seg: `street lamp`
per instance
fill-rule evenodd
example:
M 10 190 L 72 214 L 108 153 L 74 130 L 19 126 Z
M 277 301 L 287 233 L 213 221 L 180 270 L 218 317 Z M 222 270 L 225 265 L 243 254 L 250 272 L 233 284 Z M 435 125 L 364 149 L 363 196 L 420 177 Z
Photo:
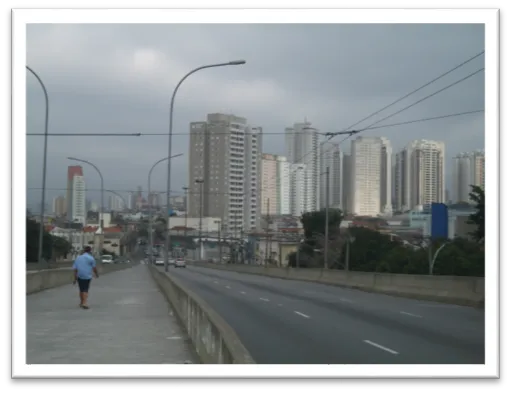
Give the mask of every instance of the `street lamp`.
M 40 225 L 38 245 L 38 260 L 39 268 L 43 267 L 42 266 L 43 241 L 44 229 L 44 221 L 45 201 L 46 179 L 47 153 L 48 126 L 49 120 L 49 100 L 46 88 L 44 84 L 38 74 L 28 66 L 26 66 L 26 69 L 33 74 L 38 81 L 42 88 L 44 94 L 45 100 L 45 118 L 44 139 L 42 179 L 41 211 L 40 214 Z
M 204 179 L 196 179 L 195 182 L 196 183 L 200 185 L 200 193 L 199 218 L 199 254 L 200 252 L 199 258 L 202 262 L 203 257 L 202 238 L 202 225 L 203 205 L 203 191 Z
M 125 208 L 128 206 L 127 202 L 123 196 L 116 192 L 112 190 L 105 190 L 105 191 L 117 196 L 118 197 L 123 201 Z M 128 232 L 127 229 L 127 224 L 125 224 L 124 227 L 124 234 L 123 236 L 126 240 Z M 128 248 L 130 247 L 128 244 Z M 125 244 L 126 246 L 126 241 Z M 119 254 L 120 256 L 120 253 Z
M 221 63 L 201 66 L 190 71 L 180 80 L 176 86 L 172 95 L 170 104 L 169 123 L 168 156 L 169 158 L 172 154 L 172 139 L 173 113 L 175 97 L 178 90 L 182 83 L 191 75 L 198 71 L 209 68 L 228 66 L 242 65 L 247 62 L 244 60 L 236 60 L 225 63 Z M 171 179 L 171 160 L 168 160 L 167 171 L 167 211 L 170 210 L 170 201 Z M 168 266 L 170 242 L 170 231 L 167 230 L 166 235 L 166 244 L 165 261 L 166 271 L 168 271 Z M 169 218 L 167 213 L 166 225 L 168 229 L 169 223 Z
M 187 225 L 188 207 L 188 193 L 189 187 L 184 186 L 184 187 L 181 188 L 185 191 L 185 228 L 184 233 L 186 239 L 187 236 Z
M 104 203 L 104 180 L 100 170 L 99 170 L 97 166 L 90 162 L 85 160 L 72 157 L 68 157 L 69 160 L 80 162 L 87 164 L 91 166 L 96 170 L 100 177 L 101 183 L 101 197 L 100 218 L 100 222 L 101 236 L 105 235 L 104 234 L 104 221 L 103 217 Z M 99 248 L 100 248 L 99 252 L 102 252 L 103 246 L 103 241 L 101 240 Z
M 183 155 L 183 153 L 180 153 L 173 156 L 169 156 L 156 161 L 150 169 L 148 175 L 148 187 L 149 211 L 149 232 L 150 250 L 151 262 L 153 258 L 153 248 L 152 211 L 151 186 L 151 175 L 153 170 L 158 164 L 167 160 L 170 162 L 172 158 L 175 158 Z M 166 225 L 167 227 L 165 232 L 169 233 L 169 228 L 168 213 L 170 209 L 169 201 L 167 200 Z M 165 261 L 165 271 L 168 271 L 168 259 L 166 256 Z M 170 199 L 169 194 L 166 199 Z

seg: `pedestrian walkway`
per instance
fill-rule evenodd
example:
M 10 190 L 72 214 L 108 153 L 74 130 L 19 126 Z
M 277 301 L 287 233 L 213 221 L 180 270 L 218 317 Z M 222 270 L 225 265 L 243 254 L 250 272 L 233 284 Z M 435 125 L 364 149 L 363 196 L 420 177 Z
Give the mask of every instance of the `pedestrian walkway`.
M 78 288 L 71 284 L 27 296 L 27 364 L 163 364 L 196 363 L 196 357 L 190 343 L 165 299 L 154 283 L 147 266 L 137 265 L 132 268 L 104 275 L 92 280 L 89 298 L 90 310 L 79 309 Z

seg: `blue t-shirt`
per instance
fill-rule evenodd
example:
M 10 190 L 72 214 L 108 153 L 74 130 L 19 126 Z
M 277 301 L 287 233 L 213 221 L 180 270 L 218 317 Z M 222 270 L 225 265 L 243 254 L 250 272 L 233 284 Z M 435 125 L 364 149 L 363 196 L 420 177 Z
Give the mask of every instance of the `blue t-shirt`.
M 73 265 L 73 269 L 77 270 L 77 274 L 78 278 L 87 280 L 92 279 L 93 275 L 93 268 L 96 267 L 96 262 L 93 256 L 87 253 L 84 253 L 76 258 Z

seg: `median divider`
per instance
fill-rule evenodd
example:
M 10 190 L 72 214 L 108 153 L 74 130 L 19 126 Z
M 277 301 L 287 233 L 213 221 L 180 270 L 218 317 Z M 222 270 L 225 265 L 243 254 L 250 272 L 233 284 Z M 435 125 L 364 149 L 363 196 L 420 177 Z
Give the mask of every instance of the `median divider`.
M 303 268 L 289 268 L 269 267 L 254 265 L 219 264 L 195 261 L 188 264 L 206 268 L 267 276 L 277 278 L 315 282 L 402 297 L 475 307 L 484 308 L 485 294 L 485 279 L 481 277 L 441 276 L 377 273 L 335 270 L 330 270 Z
M 177 279 L 169 274 L 161 271 L 153 265 L 148 265 L 153 278 L 180 320 L 192 342 L 202 363 L 209 364 L 251 364 L 255 362 L 234 331 L 205 301 L 184 285 Z
M 33 294 L 44 290 L 69 284 L 71 284 L 73 280 L 73 270 L 70 266 L 65 268 L 45 269 L 43 270 L 27 271 L 26 276 L 26 294 Z M 105 274 L 121 270 L 132 267 L 133 263 L 124 263 L 120 264 L 99 264 L 97 266 L 99 274 Z

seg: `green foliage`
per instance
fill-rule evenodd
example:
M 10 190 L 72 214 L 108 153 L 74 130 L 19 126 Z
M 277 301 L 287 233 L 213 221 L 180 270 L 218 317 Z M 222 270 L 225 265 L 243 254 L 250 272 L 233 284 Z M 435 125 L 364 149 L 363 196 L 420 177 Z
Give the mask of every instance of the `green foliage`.
M 477 229 L 471 234 L 476 241 L 480 241 L 484 239 L 485 233 L 485 194 L 484 189 L 478 186 L 471 185 L 472 192 L 469 194 L 471 201 L 475 202 L 476 208 L 476 212 L 469 216 L 470 220 L 469 222 L 476 225 Z
M 404 246 L 401 242 L 391 240 L 389 236 L 368 228 L 352 227 L 349 231 L 349 236 L 355 239 L 349 245 L 349 266 L 351 271 L 370 272 L 378 272 L 400 274 L 429 274 L 429 248 Z M 470 239 L 457 238 L 445 245 L 439 253 L 435 262 L 433 273 L 439 275 L 472 276 L 484 277 L 485 267 L 484 248 L 477 242 Z M 322 261 L 321 254 L 313 250 L 323 248 L 324 240 L 325 216 L 325 210 L 303 214 L 301 219 L 304 229 L 305 238 L 299 249 L 299 268 L 315 268 L 322 267 Z M 329 234 L 330 241 L 337 244 L 342 251 L 340 257 L 330 266 L 344 269 L 347 247 L 347 236 L 340 233 L 339 226 L 343 216 L 340 210 L 329 209 Z M 484 239 L 484 191 L 478 187 L 473 187 L 473 192 L 470 197 L 476 202 L 477 212 L 471 218 L 478 228 L 474 237 L 477 241 Z M 290 267 L 297 267 L 297 253 L 290 253 L 288 257 L 288 263 Z M 432 247 L 432 255 L 441 247 L 443 243 L 435 243 Z
M 52 235 L 45 231 L 43 235 L 43 251 L 42 255 L 44 259 L 49 260 L 53 258 L 65 257 L 70 253 L 72 246 L 66 239 Z M 39 233 L 40 225 L 34 220 L 27 218 L 26 221 L 26 258 L 27 262 L 36 262 L 38 258 L 39 240 Z
M 325 235 L 326 208 L 320 211 L 309 212 L 302 214 L 301 220 L 304 230 L 305 239 L 312 239 L 317 238 L 317 235 Z M 339 231 L 339 227 L 343 217 L 342 211 L 338 209 L 334 209 L 330 208 L 328 211 L 328 216 L 329 236 L 335 236 Z

